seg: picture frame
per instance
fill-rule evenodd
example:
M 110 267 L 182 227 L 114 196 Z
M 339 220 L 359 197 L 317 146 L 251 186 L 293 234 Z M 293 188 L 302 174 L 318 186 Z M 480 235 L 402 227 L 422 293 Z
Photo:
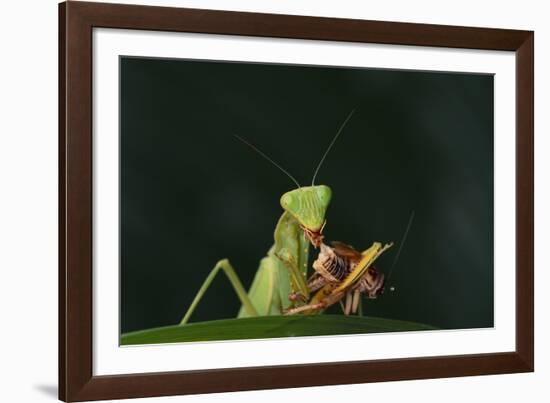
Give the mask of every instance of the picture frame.
M 534 146 L 534 33 L 530 31 L 464 27 L 268 14 L 68 1 L 59 5 L 59 399 L 66 401 L 78 401 L 311 386 L 525 372 L 534 371 L 534 264 L 533 260 L 534 192 L 533 156 Z M 516 275 L 515 350 L 493 353 L 299 364 L 96 376 L 93 372 L 94 291 L 93 272 L 94 247 L 93 220 L 93 167 L 96 162 L 93 157 L 93 33 L 94 28 L 106 28 L 330 41 L 504 51 L 515 52 L 516 66 L 516 173 L 515 184 L 516 222 Z

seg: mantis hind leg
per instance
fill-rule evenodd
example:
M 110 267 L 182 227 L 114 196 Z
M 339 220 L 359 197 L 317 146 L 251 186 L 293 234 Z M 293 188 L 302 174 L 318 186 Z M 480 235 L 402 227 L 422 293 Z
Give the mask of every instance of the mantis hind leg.
M 185 325 L 188 321 L 204 295 L 219 271 L 222 270 L 228 278 L 235 292 L 242 304 L 243 308 L 249 316 L 257 316 L 258 314 L 251 300 L 248 295 L 235 271 L 231 265 L 228 259 L 223 259 L 218 262 L 209 274 L 200 288 L 183 318 L 180 323 L 180 325 Z

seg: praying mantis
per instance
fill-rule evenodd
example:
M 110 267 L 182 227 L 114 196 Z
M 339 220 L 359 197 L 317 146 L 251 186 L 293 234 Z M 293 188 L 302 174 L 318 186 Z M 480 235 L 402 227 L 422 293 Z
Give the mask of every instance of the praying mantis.
M 237 136 L 242 141 L 282 171 L 296 184 L 297 188 L 283 194 L 280 201 L 283 212 L 276 225 L 274 232 L 274 243 L 260 263 L 249 291 L 246 291 L 235 270 L 228 259 L 219 260 L 204 281 L 179 325 L 187 323 L 212 282 L 220 271 L 225 273 L 242 305 L 238 313 L 237 318 L 274 315 L 321 312 L 325 308 L 339 301 L 346 295 L 357 294 L 357 283 L 369 273 L 369 267 L 391 244 L 383 245 L 376 241 L 367 251 L 362 252 L 347 276 L 338 282 L 326 282 L 311 299 L 310 293 L 311 287 L 307 280 L 309 246 L 325 248 L 323 232 L 326 222 L 325 215 L 332 197 L 332 190 L 327 185 L 315 185 L 315 179 L 325 159 L 335 142 L 354 113 L 353 109 L 336 133 L 316 168 L 313 177 L 311 186 L 300 186 L 297 180 L 278 164 L 250 143 Z

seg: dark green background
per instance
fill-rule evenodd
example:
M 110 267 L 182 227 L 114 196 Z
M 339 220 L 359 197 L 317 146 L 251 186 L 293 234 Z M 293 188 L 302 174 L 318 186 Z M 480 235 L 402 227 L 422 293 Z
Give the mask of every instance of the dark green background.
M 365 314 L 426 323 L 443 328 L 491 327 L 493 318 L 493 77 L 488 75 L 190 61 L 123 57 L 120 62 L 121 74 L 121 332 L 178 323 L 207 274 L 219 258 L 229 257 L 247 288 L 260 261 L 272 243 L 273 230 L 281 211 L 278 198 L 293 186 L 289 179 L 232 136 L 236 133 L 248 139 L 288 169 L 302 184 L 309 184 L 316 165 L 339 126 L 353 108 L 357 110 L 320 171 L 318 183 L 331 186 L 334 198 L 327 213 L 326 237 L 330 240 L 341 240 L 363 250 L 374 241 L 400 241 L 411 210 L 417 211 L 414 223 L 390 282 L 397 290 L 364 303 Z M 191 320 L 196 321 L 234 317 L 240 305 L 224 275 L 219 276 Z M 388 270 L 397 248 L 381 257 L 378 268 Z

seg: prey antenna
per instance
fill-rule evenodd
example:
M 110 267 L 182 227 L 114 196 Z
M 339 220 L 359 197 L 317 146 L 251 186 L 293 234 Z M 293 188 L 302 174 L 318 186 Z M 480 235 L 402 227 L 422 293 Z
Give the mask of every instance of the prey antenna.
M 264 158 L 275 166 L 288 176 L 298 187 L 298 188 L 302 188 L 298 182 L 292 175 L 264 153 L 255 146 L 241 137 L 237 135 L 233 136 L 251 148 L 259 154 Z
M 346 119 L 340 127 L 338 131 L 332 140 L 320 161 L 314 173 L 312 180 L 312 186 L 314 186 L 315 179 L 324 161 L 334 144 L 337 139 L 341 133 L 343 129 L 354 113 L 356 109 L 353 109 L 349 114 Z
M 399 247 L 391 266 L 388 273 L 386 281 L 390 279 L 392 272 L 400 256 L 402 249 L 407 237 L 413 221 L 415 215 L 415 211 L 413 209 L 409 218 L 407 226 L 405 230 L 402 238 L 400 242 Z

